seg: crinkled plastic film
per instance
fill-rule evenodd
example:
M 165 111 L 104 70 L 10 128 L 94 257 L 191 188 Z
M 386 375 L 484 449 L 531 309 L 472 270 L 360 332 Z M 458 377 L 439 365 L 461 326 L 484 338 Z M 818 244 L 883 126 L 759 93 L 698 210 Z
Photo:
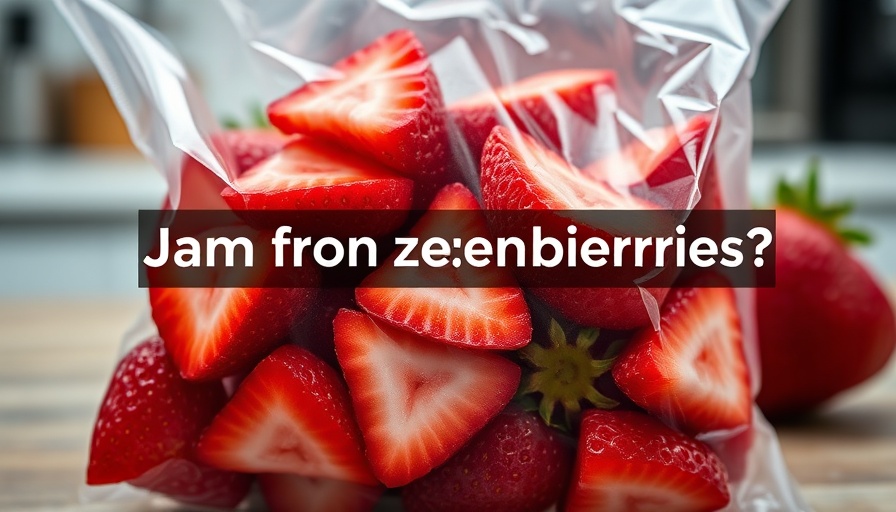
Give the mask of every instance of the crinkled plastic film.
M 329 65 L 394 29 L 410 28 L 428 51 L 447 106 L 475 94 L 491 95 L 500 117 L 510 116 L 490 90 L 544 71 L 572 68 L 610 69 L 616 72 L 616 88 L 596 89 L 593 121 L 573 113 L 558 97 L 545 97 L 557 121 L 556 141 L 540 131 L 536 121 L 518 115 L 517 124 L 531 125 L 528 131 L 580 167 L 610 156 L 636 140 L 657 151 L 662 143 L 659 127 L 682 127 L 700 115 L 709 120 L 708 140 L 700 154 L 688 155 L 693 177 L 647 192 L 654 201 L 667 207 L 694 208 L 701 196 L 698 184 L 710 165 L 716 168 L 725 208 L 749 208 L 746 185 L 751 146 L 750 80 L 762 41 L 787 0 L 659 0 L 567 1 L 519 0 L 299 0 L 285 3 L 256 0 L 221 0 L 243 40 L 251 50 L 259 76 L 258 97 L 267 103 L 304 83 L 338 75 Z M 169 181 L 169 204 L 178 207 L 182 197 L 179 175 L 186 154 L 229 183 L 233 171 L 227 155 L 216 149 L 210 137 L 218 128 L 197 86 L 163 37 L 103 0 L 55 0 L 100 71 L 128 127 L 134 143 Z M 786 469 L 773 431 L 755 408 L 753 432 L 717 432 L 703 437 L 720 451 L 739 435 L 754 435 L 744 475 L 733 483 L 730 510 L 781 511 L 808 510 Z M 755 392 L 759 384 L 751 290 L 738 289 L 738 298 Z M 459 142 L 456 125 L 451 124 L 454 158 L 461 159 L 466 185 L 478 191 L 478 162 L 472 151 Z M 122 485 L 82 490 L 85 501 L 146 500 L 147 494 Z M 131 347 L 155 330 L 146 313 L 125 337 L 124 348 Z M 621 193 L 630 194 L 623 165 L 605 178 Z M 655 324 L 658 314 L 656 301 L 645 291 L 644 304 Z

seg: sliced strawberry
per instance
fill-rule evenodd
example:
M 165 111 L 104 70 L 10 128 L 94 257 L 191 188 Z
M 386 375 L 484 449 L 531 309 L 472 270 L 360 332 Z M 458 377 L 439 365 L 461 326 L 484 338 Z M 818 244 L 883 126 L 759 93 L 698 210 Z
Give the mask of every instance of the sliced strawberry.
M 242 233 L 252 241 L 257 253 L 255 266 L 245 271 L 225 271 L 212 268 L 202 285 L 214 286 L 198 288 L 160 287 L 156 283 L 182 282 L 179 276 L 170 277 L 167 273 L 179 271 L 168 265 L 157 268 L 148 268 L 149 296 L 153 319 L 168 351 L 180 370 L 183 377 L 192 380 L 209 380 L 222 378 L 250 368 L 286 337 L 292 324 L 304 314 L 316 295 L 317 269 L 307 266 L 296 268 L 294 274 L 298 282 L 310 287 L 294 288 L 261 288 L 270 272 L 274 260 L 263 256 L 263 250 L 269 248 L 269 238 L 257 232 L 239 227 L 205 231 L 198 239 L 220 235 L 232 238 Z
M 383 37 L 334 65 L 332 69 L 341 74 L 340 78 L 307 83 L 295 91 L 271 104 L 268 113 L 271 123 L 285 133 L 298 133 L 318 136 L 352 148 L 420 181 L 431 192 L 447 182 L 450 145 L 446 128 L 443 101 L 437 80 L 422 45 L 409 30 L 398 30 Z
M 233 160 L 236 171 L 235 175 L 239 176 L 246 171 L 282 149 L 290 139 L 277 131 L 270 129 L 236 129 L 234 130 L 227 130 L 214 135 L 213 140 L 223 148 Z
M 87 484 L 96 485 L 124 482 L 168 495 L 173 498 L 187 503 L 209 506 L 234 507 L 247 493 L 252 479 L 247 475 L 208 468 L 193 461 L 195 446 L 201 433 L 228 399 L 220 382 L 196 383 L 185 381 L 167 354 L 162 340 L 155 336 L 139 344 L 122 359 L 113 376 L 97 418 L 92 440 L 87 475 Z
M 337 479 L 368 485 L 377 484 L 362 453 L 361 437 L 352 417 L 351 406 L 347 392 L 335 371 L 303 348 L 288 345 L 279 348 L 261 362 L 242 383 L 235 394 L 202 435 L 198 448 L 199 459 L 214 467 L 252 473 L 274 472 Z
M 411 204 L 413 184 L 411 180 L 399 176 L 386 167 L 360 157 L 328 143 L 307 138 L 299 138 L 289 143 L 285 148 L 247 171 L 221 194 L 233 210 L 294 210 L 409 209 Z
M 425 340 L 416 335 L 378 323 L 364 313 L 342 310 L 334 321 L 336 349 L 351 395 L 355 411 L 367 448 L 367 454 L 376 475 L 388 488 L 401 486 L 423 475 L 444 462 L 460 448 L 511 400 L 520 382 L 520 367 L 502 357 L 484 351 L 471 351 Z
M 525 134 L 514 136 L 506 127 L 496 127 L 490 136 L 483 152 L 481 182 L 485 208 L 493 210 L 549 210 L 557 213 L 543 216 L 539 222 L 546 235 L 562 240 L 568 237 L 566 229 L 569 224 L 576 223 L 580 241 L 592 236 L 608 239 L 614 235 L 631 236 L 632 225 L 593 225 L 587 216 L 583 222 L 577 222 L 576 213 L 568 210 L 657 210 L 657 206 L 647 201 L 617 192 L 605 182 L 588 177 L 575 167 Z M 619 329 L 629 329 L 648 324 L 650 320 L 638 288 L 569 287 L 563 288 L 534 287 L 533 292 L 567 318 L 583 325 Z M 612 267 L 597 269 L 571 269 L 570 272 L 587 272 L 592 282 L 598 281 L 597 276 L 614 274 L 612 279 L 631 276 L 631 281 L 644 274 L 643 269 L 631 266 L 624 269 Z M 511 227 L 495 226 L 495 235 L 531 237 L 531 232 L 517 232 Z M 518 269 L 521 281 L 536 282 L 531 269 Z M 665 288 L 648 288 L 648 292 L 661 302 L 665 294 Z M 656 235 L 662 231 L 658 226 L 640 226 L 647 234 Z
M 135 479 L 127 482 L 131 485 L 162 494 L 181 502 L 200 506 L 231 509 L 236 507 L 248 494 L 253 480 L 251 475 L 208 467 L 202 464 L 182 459 L 171 459 Z
M 448 279 L 458 287 L 401 287 L 401 275 L 391 263 L 403 249 L 398 249 L 387 264 L 369 275 L 356 290 L 357 303 L 370 314 L 397 327 L 443 342 L 464 347 L 508 350 L 525 346 L 531 339 L 532 328 L 529 311 L 520 287 L 481 287 L 484 282 L 514 282 L 509 270 L 497 266 L 473 267 L 460 271 L 449 265 L 439 268 L 427 266 L 417 267 L 416 273 L 418 284 Z M 441 189 L 427 212 L 412 229 L 412 233 L 422 240 L 437 236 L 447 240 L 458 239 L 467 241 L 475 237 L 489 238 L 489 233 L 484 216 L 479 211 L 479 205 L 472 193 L 461 184 L 453 184 Z M 446 213 L 447 209 L 462 212 L 455 214 Z
M 447 462 L 423 477 L 407 485 L 402 492 L 402 500 L 407 512 L 544 512 L 560 498 L 567 484 L 573 457 L 573 443 L 556 430 L 549 427 L 535 414 L 511 406 L 492 421 Z
M 605 512 L 652 511 L 677 512 L 706 512 L 718 510 L 726 506 L 730 500 L 725 470 L 719 458 L 704 444 L 672 429 L 647 415 L 639 412 L 590 410 L 584 414 L 581 424 L 577 456 L 564 510 L 570 512 L 600 511 Z
M 288 474 L 277 474 L 272 473 L 259 475 L 258 479 L 265 502 L 270 512 L 369 512 L 373 509 L 382 493 L 382 487 L 367 486 L 344 481 L 320 478 L 311 478 Z
M 486 91 L 461 100 L 447 107 L 449 115 L 464 137 L 477 164 L 486 140 L 495 126 L 506 125 L 510 122 L 523 131 L 550 144 L 557 149 L 562 148 L 561 130 L 569 115 L 574 114 L 593 124 L 597 121 L 598 96 L 602 91 L 611 92 L 616 88 L 616 74 L 612 70 L 592 69 L 566 69 L 538 74 L 509 85 Z
M 751 420 L 752 401 L 748 369 L 743 351 L 741 327 L 733 290 L 729 288 L 682 287 L 673 289 L 661 310 L 660 331 L 647 326 L 638 332 L 617 359 L 612 374 L 620 389 L 636 403 L 669 424 L 692 433 L 700 433 L 746 426 Z M 696 278 L 703 280 L 716 279 L 706 275 Z M 704 285 L 713 283 L 705 280 Z

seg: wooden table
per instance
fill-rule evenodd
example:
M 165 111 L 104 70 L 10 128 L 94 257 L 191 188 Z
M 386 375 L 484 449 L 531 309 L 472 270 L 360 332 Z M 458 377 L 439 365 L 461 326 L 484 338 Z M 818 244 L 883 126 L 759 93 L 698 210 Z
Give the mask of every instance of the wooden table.
M 129 511 L 120 504 L 80 505 L 78 498 L 94 416 L 117 356 L 120 337 L 139 311 L 139 303 L 130 301 L 0 303 L 0 511 L 34 512 L 39 510 L 68 511 Z M 886 373 L 871 383 L 843 397 L 828 410 L 803 424 L 780 427 L 781 444 L 791 469 L 811 504 L 821 511 L 896 511 L 896 360 Z

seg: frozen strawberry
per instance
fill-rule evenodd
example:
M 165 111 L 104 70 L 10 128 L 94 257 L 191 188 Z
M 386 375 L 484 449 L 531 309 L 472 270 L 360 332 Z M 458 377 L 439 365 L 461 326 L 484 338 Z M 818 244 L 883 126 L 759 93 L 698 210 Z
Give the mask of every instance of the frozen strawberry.
M 573 442 L 557 431 L 545 425 L 536 414 L 524 411 L 515 406 L 511 406 L 492 421 L 447 462 L 421 478 L 407 485 L 402 492 L 402 500 L 407 512 L 543 512 L 559 499 L 566 487 L 573 460 Z
M 370 314 L 397 327 L 443 342 L 464 347 L 508 350 L 525 346 L 531 339 L 531 319 L 521 289 L 517 287 L 482 287 L 487 282 L 514 282 L 508 269 L 492 266 L 458 269 L 450 265 L 438 268 L 423 265 L 416 270 L 419 284 L 447 279 L 458 287 L 402 287 L 402 279 L 390 263 L 369 275 L 356 290 L 356 298 L 359 305 Z M 486 220 L 479 212 L 479 205 L 470 191 L 461 184 L 453 184 L 441 189 L 427 212 L 410 231 L 421 241 L 437 236 L 447 240 L 458 239 L 466 241 L 478 237 L 489 238 Z M 398 248 L 392 258 L 396 258 L 403 249 Z
M 190 380 L 206 380 L 219 379 L 250 368 L 286 337 L 292 324 L 304 314 L 316 295 L 317 271 L 314 267 L 302 266 L 293 271 L 293 278 L 304 287 L 288 288 L 262 287 L 272 270 L 273 262 L 262 250 L 269 248 L 269 238 L 255 231 L 239 227 L 210 230 L 203 233 L 206 237 L 219 235 L 231 238 L 244 234 L 251 240 L 258 253 L 253 268 L 228 271 L 217 268 L 201 269 L 207 276 L 199 283 L 204 287 L 160 287 L 159 283 L 169 285 L 180 280 L 183 274 L 169 265 L 157 268 L 148 268 L 149 296 L 153 319 L 168 350 L 184 377 Z
M 612 411 L 590 410 L 584 414 L 581 424 L 577 455 L 564 510 L 568 512 L 600 511 L 605 512 L 651 511 L 678 512 L 708 512 L 724 508 L 730 500 L 726 472 L 719 458 L 704 444 L 672 429 L 645 414 L 631 411 Z
M 569 236 L 565 228 L 576 219 L 561 211 L 566 210 L 656 210 L 657 206 L 647 201 L 619 193 L 603 181 L 591 179 L 561 157 L 523 133 L 516 137 L 505 127 L 496 127 L 487 141 L 483 154 L 481 181 L 485 208 L 493 210 L 543 210 L 557 212 L 543 217 L 540 223 L 547 236 L 563 239 Z M 549 305 L 571 320 L 584 325 L 618 329 L 629 329 L 649 324 L 649 316 L 638 288 L 570 287 L 535 287 L 532 291 Z M 630 236 L 635 233 L 618 233 L 633 226 L 587 225 L 577 222 L 579 239 L 596 236 L 606 240 L 621 235 Z M 614 279 L 631 274 L 632 279 L 644 274 L 643 269 L 607 267 L 599 269 L 586 269 L 591 277 L 615 273 Z M 665 288 L 646 288 L 661 303 L 666 292 Z M 499 236 L 528 236 L 498 227 L 495 234 Z M 525 273 L 532 274 L 531 269 L 519 269 Z
M 222 195 L 232 209 L 239 210 L 299 210 L 408 209 L 411 205 L 413 184 L 411 180 L 400 176 L 390 169 L 325 142 L 302 137 L 292 141 L 281 151 L 251 168 L 234 181 L 231 187 L 225 188 Z
M 132 484 L 169 495 L 178 500 L 199 505 L 233 507 L 246 495 L 251 480 L 248 476 L 207 468 L 193 461 L 195 446 L 201 433 L 228 399 L 220 382 L 198 383 L 184 381 L 167 354 L 162 340 L 155 336 L 137 345 L 121 360 L 113 376 L 100 409 L 94 429 L 87 472 L 87 483 L 91 485 L 111 484 L 127 481 Z
M 746 426 L 750 423 L 752 406 L 749 372 L 743 351 L 741 327 L 733 290 L 729 288 L 690 287 L 696 285 L 712 285 L 717 277 L 703 274 L 688 286 L 673 289 L 661 310 L 660 331 L 647 327 L 636 333 L 616 361 L 612 373 L 620 389 L 636 403 L 669 424 L 692 433 L 700 433 Z
M 302 476 L 338 479 L 368 485 L 377 484 L 362 453 L 361 437 L 353 418 L 348 395 L 336 372 L 306 350 L 295 346 L 283 346 L 264 359 L 241 384 L 235 394 L 202 435 L 198 448 L 199 459 L 213 467 L 252 473 L 289 473 Z
M 369 512 L 373 509 L 382 493 L 382 487 L 367 486 L 339 480 L 305 477 L 289 474 L 277 474 L 271 473 L 259 475 L 258 479 L 265 502 L 270 512 Z
M 425 340 L 414 334 L 378 323 L 364 313 L 342 310 L 334 321 L 336 349 L 351 395 L 354 408 L 374 473 L 388 487 L 402 486 L 427 473 L 447 460 L 504 408 L 516 391 L 520 377 L 520 367 L 502 357 L 488 352 L 467 350 Z
M 380 38 L 365 48 L 334 64 L 333 69 L 342 75 L 338 78 L 308 83 L 268 106 L 270 122 L 286 134 L 300 133 L 317 136 L 351 148 L 415 179 L 425 192 L 417 198 L 427 204 L 433 192 L 448 182 L 450 165 L 450 144 L 445 124 L 444 108 L 440 88 L 423 46 L 409 30 L 398 30 Z
M 611 92 L 616 88 L 616 72 L 599 69 L 565 69 L 538 74 L 508 85 L 463 99 L 449 106 L 448 110 L 450 118 L 464 136 L 474 159 L 478 163 L 485 141 L 495 126 L 512 124 L 521 130 L 549 144 L 557 150 L 563 147 L 561 134 L 565 125 L 568 131 L 568 116 L 576 115 L 593 124 L 597 122 L 598 96 L 602 91 Z

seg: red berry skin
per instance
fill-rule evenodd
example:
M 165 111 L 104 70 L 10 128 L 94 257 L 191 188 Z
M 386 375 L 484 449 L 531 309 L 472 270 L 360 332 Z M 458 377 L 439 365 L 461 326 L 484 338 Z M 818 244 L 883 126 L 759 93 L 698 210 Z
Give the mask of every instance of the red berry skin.
M 870 378 L 886 365 L 896 346 L 896 322 L 892 308 L 885 294 L 864 266 L 852 256 L 842 242 L 827 228 L 794 210 L 779 208 L 776 213 L 776 287 L 756 289 L 756 308 L 761 357 L 761 388 L 756 400 L 761 409 L 770 418 L 793 416 L 812 410 L 838 393 Z
M 545 425 L 538 415 L 511 405 L 493 420 L 456 454 L 444 464 L 423 477 L 407 485 L 401 496 L 406 512 L 542 512 L 556 502 L 564 492 L 571 469 L 573 457 L 572 442 L 557 431 Z
M 195 383 L 182 379 L 159 338 L 152 338 L 137 346 L 122 359 L 113 377 L 98 415 L 93 436 L 87 475 L 87 484 L 94 485 L 114 483 L 135 479 L 160 464 L 172 459 L 192 459 L 195 444 L 203 430 L 226 401 L 226 395 L 221 382 Z

